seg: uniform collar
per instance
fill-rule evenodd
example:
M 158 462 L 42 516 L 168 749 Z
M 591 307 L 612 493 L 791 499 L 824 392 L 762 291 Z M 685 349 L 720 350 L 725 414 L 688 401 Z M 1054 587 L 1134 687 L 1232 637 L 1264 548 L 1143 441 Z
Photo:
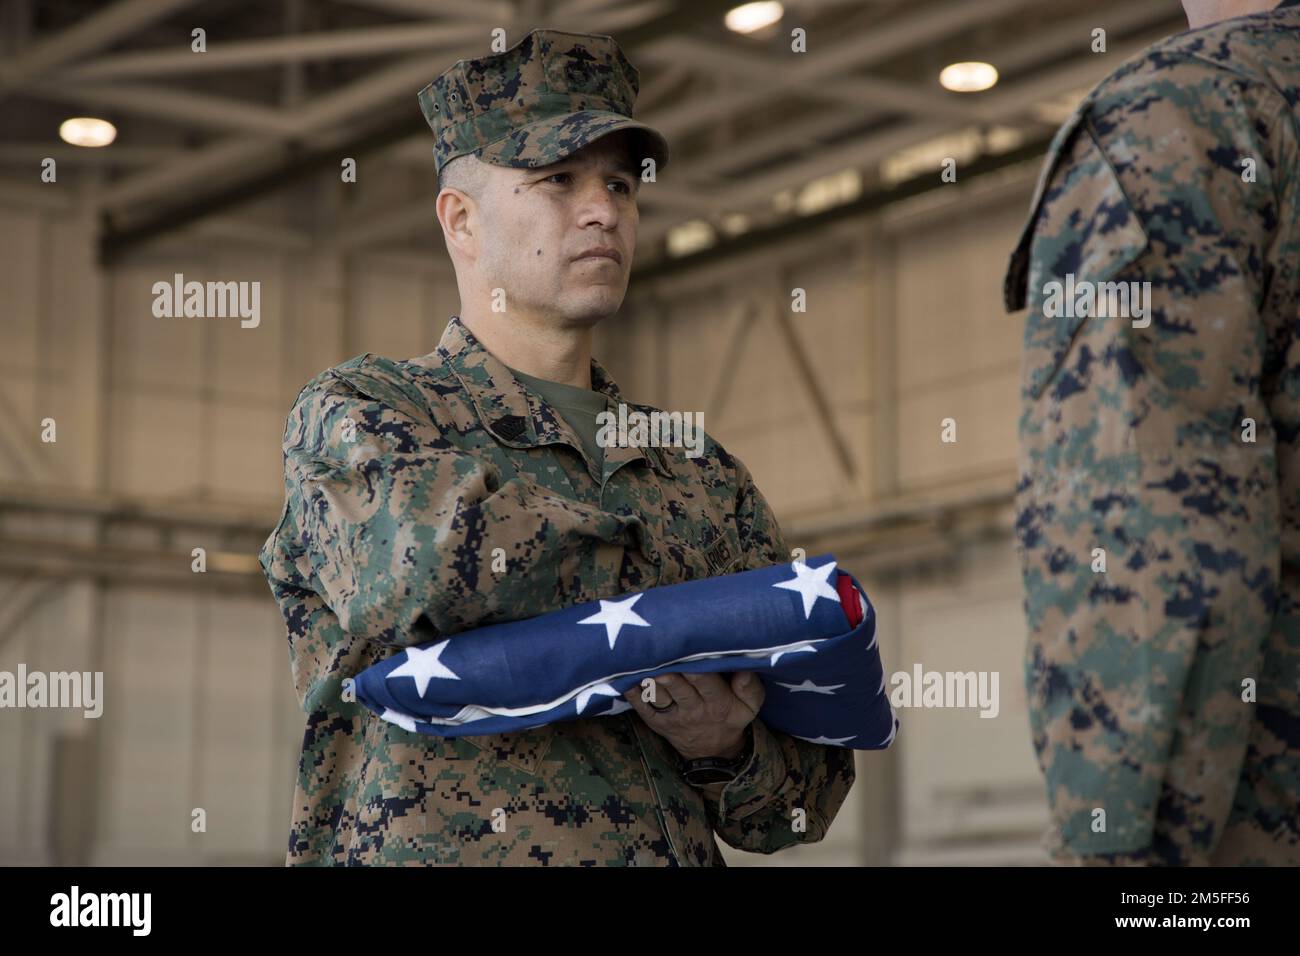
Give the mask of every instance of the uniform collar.
M 535 447 L 559 442 L 569 444 L 581 453 L 583 444 L 567 422 L 546 402 L 525 388 L 505 364 L 495 357 L 457 316 L 452 315 L 434 352 L 453 372 L 470 398 L 482 424 L 501 443 L 511 447 Z M 643 458 L 664 477 L 672 476 L 658 448 L 620 447 L 604 448 L 605 460 L 614 464 Z M 605 395 L 608 409 L 616 414 L 619 402 L 626 403 L 615 381 L 593 356 L 590 369 L 593 389 Z

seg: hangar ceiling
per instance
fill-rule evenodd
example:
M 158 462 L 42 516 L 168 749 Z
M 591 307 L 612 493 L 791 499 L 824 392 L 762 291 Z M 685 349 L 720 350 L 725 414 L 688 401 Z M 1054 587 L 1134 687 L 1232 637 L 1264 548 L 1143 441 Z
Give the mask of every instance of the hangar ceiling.
M 703 226 L 705 247 L 833 205 L 879 194 L 910 178 L 934 179 L 940 158 L 955 154 L 963 164 L 1040 148 L 1078 96 L 1128 54 L 1186 25 L 1172 0 L 787 0 L 784 21 L 756 34 L 733 34 L 721 21 L 732 0 L 115 0 L 6 0 L 0 10 L 0 96 L 7 121 L 0 133 L 0 174 L 35 177 L 42 157 L 92 175 L 87 197 L 103 220 L 102 251 L 109 258 L 206 218 L 263 218 L 304 241 L 342 249 L 442 246 L 431 205 L 436 191 L 430 133 L 415 104 L 415 92 L 455 60 L 487 53 L 492 29 L 503 28 L 510 44 L 534 26 L 614 34 L 642 75 L 637 116 L 663 130 L 673 147 L 673 166 L 643 195 L 639 259 L 662 260 L 680 252 L 669 240 L 685 225 Z M 998 67 L 1002 82 L 986 94 L 947 93 L 936 80 L 945 63 L 983 59 Z M 120 129 L 116 143 L 99 151 L 66 146 L 57 139 L 59 120 L 84 114 L 105 116 Z M 345 191 L 338 179 L 343 156 L 358 159 L 358 183 Z M 788 32 L 797 25 L 806 29 L 808 52 L 792 53 Z M 191 30 L 206 31 L 207 52 L 191 52 Z M 1093 52 L 1093 30 L 1106 30 L 1107 53 Z

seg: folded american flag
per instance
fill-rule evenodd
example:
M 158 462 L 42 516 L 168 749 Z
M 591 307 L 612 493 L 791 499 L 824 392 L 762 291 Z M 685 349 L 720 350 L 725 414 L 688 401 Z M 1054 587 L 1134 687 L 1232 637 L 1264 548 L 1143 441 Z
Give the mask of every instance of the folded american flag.
M 815 743 L 868 750 L 889 747 L 899 726 L 890 705 L 876 639 L 874 611 L 855 577 L 837 569 L 832 555 L 655 588 L 617 598 L 589 602 L 528 619 L 483 627 L 405 650 L 361 672 L 356 679 L 357 699 L 379 716 L 407 730 L 446 737 L 506 733 L 553 722 L 617 714 L 632 708 L 621 695 L 648 677 L 669 673 L 753 671 L 765 684 L 765 699 L 759 715 L 769 727 Z

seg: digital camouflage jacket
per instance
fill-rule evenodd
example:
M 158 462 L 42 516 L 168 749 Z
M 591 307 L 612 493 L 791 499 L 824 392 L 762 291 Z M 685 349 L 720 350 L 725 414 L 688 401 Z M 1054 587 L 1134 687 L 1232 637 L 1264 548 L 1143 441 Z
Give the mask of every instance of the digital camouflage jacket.
M 453 315 L 435 352 L 402 362 L 365 354 L 326 371 L 306 384 L 288 416 L 284 438 L 285 500 L 281 521 L 261 550 L 261 563 L 286 622 L 295 686 L 307 716 L 288 847 L 288 864 L 724 865 L 713 835 L 738 849 L 762 853 L 823 839 L 855 778 L 853 750 L 808 743 L 754 722 L 750 761 L 716 801 L 680 777 L 673 748 L 633 711 L 506 734 L 449 739 L 409 733 L 348 700 L 343 681 L 403 646 L 649 587 L 761 567 L 790 559 L 778 524 L 743 464 L 710 438 L 699 458 L 665 447 L 608 447 L 599 469 L 563 417 L 529 391 Z M 594 359 L 592 382 L 617 411 L 620 390 Z
M 1300 5 L 1270 11 L 1170 37 L 1125 64 L 1087 96 L 1054 140 L 1005 287 L 1008 308 L 1028 308 L 1024 335 L 1016 525 L 1029 631 L 1026 676 L 1032 733 L 1053 814 L 1048 849 L 1062 861 L 1114 863 L 1300 863 Z

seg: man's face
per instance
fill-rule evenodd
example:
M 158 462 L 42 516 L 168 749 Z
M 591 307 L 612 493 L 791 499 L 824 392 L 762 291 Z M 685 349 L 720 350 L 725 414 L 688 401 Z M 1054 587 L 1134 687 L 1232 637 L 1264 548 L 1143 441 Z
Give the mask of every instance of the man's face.
M 628 132 L 623 131 L 605 136 L 557 163 L 528 170 L 489 165 L 485 201 L 480 208 L 484 227 L 477 265 L 480 282 L 489 289 L 505 289 L 507 313 L 520 307 L 561 324 L 591 325 L 618 312 L 625 295 L 635 246 L 638 215 L 636 199 L 639 182 L 629 153 Z M 583 256 L 596 248 L 611 252 L 613 256 Z

